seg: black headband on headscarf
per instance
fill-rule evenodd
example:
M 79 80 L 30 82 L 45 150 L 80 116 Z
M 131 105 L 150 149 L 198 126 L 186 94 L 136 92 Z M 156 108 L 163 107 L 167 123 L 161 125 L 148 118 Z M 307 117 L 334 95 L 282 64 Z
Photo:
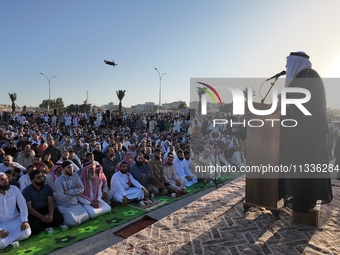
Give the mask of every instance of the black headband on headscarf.
M 295 56 L 303 57 L 309 59 L 309 56 L 307 54 L 298 52 L 291 52 L 290 55 Z
M 72 164 L 72 162 L 67 160 L 62 163 L 62 168 L 64 168 Z

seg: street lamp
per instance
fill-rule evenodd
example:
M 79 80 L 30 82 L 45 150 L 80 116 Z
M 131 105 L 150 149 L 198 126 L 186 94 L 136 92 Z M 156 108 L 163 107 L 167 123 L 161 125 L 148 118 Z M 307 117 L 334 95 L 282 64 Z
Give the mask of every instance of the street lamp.
M 154 69 L 157 71 L 157 72 L 159 76 L 160 83 L 159 88 L 159 112 L 160 114 L 161 102 L 161 84 L 162 76 L 164 75 L 167 73 L 164 73 L 161 75 L 157 68 Z
M 52 78 L 56 77 L 57 76 L 53 76 L 49 78 L 44 74 L 41 72 L 40 74 L 44 76 L 45 76 L 48 81 L 49 87 L 49 97 L 48 108 L 48 112 L 49 114 L 50 102 L 51 102 L 50 99 L 51 101 L 50 94 L 50 83 Z

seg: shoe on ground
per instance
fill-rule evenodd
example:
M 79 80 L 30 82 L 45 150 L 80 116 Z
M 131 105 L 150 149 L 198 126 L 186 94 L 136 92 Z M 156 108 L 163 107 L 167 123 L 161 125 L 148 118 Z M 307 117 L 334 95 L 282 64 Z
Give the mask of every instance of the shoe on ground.
M 153 204 L 153 201 L 148 199 L 149 200 L 146 200 L 143 202 L 147 205 Z

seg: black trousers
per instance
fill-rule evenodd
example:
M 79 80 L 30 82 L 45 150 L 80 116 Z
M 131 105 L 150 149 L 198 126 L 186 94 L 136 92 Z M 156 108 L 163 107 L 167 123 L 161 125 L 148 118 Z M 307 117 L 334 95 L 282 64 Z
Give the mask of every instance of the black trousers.
M 57 207 L 55 207 L 53 215 L 53 221 L 50 223 L 46 223 L 35 217 L 30 214 L 28 216 L 28 221 L 30 225 L 32 233 L 32 234 L 36 234 L 50 227 L 56 227 L 61 225 L 64 221 L 64 219 L 62 215 L 58 210 Z M 45 215 L 49 213 L 48 208 L 49 207 L 45 207 L 38 210 L 37 210 L 40 214 Z

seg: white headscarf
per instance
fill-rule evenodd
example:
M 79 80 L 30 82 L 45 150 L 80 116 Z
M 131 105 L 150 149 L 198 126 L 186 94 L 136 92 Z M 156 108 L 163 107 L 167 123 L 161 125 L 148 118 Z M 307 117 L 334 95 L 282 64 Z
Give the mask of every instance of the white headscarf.
M 299 52 L 293 52 L 287 57 L 286 70 L 286 78 L 285 87 L 288 87 L 292 80 L 296 77 L 299 72 L 305 69 L 310 68 L 313 66 L 309 60 L 309 56 L 306 53 L 302 51 L 297 51 Z

